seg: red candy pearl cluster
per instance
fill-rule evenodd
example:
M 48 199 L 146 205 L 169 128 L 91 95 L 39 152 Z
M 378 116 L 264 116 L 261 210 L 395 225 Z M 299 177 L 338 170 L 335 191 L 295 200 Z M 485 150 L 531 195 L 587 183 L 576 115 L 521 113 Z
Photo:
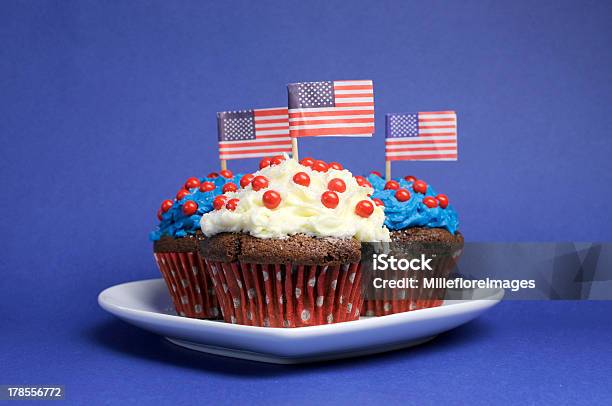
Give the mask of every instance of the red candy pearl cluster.
M 252 189 L 255 191 L 260 191 L 258 190 L 264 189 L 268 187 L 269 183 L 268 179 L 264 176 L 258 175 L 253 178 L 251 182 Z
M 279 155 L 271 157 L 266 157 L 261 160 L 259 166 L 260 169 L 273 165 L 278 165 L 282 163 L 285 159 L 286 158 L 282 155 Z

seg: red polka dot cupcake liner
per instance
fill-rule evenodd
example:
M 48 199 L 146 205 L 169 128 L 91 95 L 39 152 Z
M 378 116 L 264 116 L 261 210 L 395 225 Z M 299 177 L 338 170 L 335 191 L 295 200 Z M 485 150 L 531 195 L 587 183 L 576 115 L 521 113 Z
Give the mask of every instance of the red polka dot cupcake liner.
M 194 252 L 168 253 L 156 252 L 154 256 L 161 273 L 166 283 L 175 308 L 178 315 L 192 318 L 205 319 L 219 319 L 221 314 L 213 285 L 206 269 L 206 265 L 199 254 Z
M 332 266 L 315 266 L 288 264 L 271 264 L 227 263 L 207 261 L 208 268 L 220 305 L 224 320 L 229 323 L 266 327 L 302 327 L 358 320 L 363 302 L 361 291 L 361 270 L 359 262 Z
M 374 271 L 368 276 L 370 280 L 367 285 L 363 309 L 364 316 L 380 316 L 442 306 L 446 293 L 446 288 L 424 288 L 424 278 L 434 278 L 447 279 L 453 269 L 461 252 L 458 251 L 452 255 L 448 254 L 440 256 L 435 260 L 431 271 L 400 271 L 396 270 Z M 372 283 L 374 277 L 390 280 L 399 280 L 403 278 L 412 278 L 418 281 L 418 288 L 385 288 L 375 289 Z M 412 259 L 410 257 L 403 258 Z

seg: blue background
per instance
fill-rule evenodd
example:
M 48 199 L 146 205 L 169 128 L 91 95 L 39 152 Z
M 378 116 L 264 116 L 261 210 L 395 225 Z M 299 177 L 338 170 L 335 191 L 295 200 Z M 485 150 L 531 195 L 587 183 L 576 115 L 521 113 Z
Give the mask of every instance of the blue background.
M 147 238 L 161 199 L 174 195 L 186 178 L 218 169 L 215 112 L 228 109 L 282 106 L 286 101 L 286 83 L 297 81 L 371 78 L 375 83 L 378 132 L 373 139 L 303 139 L 300 154 L 341 162 L 358 174 L 383 168 L 383 116 L 384 112 L 453 109 L 459 114 L 460 162 L 394 164 L 395 175 L 414 174 L 448 195 L 461 215 L 462 230 L 469 241 L 610 240 L 612 89 L 612 3 L 603 1 L 519 1 L 233 2 L 3 1 L 0 5 L 0 175 L 4 192 L 0 204 L 2 214 L 0 306 L 0 383 L 66 383 L 70 399 L 82 402 L 121 396 L 124 401 L 164 398 L 182 401 L 293 400 L 370 399 L 387 400 L 502 400 L 520 396 L 530 401 L 602 400 L 610 397 L 610 386 L 600 385 L 610 374 L 610 328 L 602 324 L 612 309 L 609 303 L 505 303 L 480 320 L 421 348 L 377 357 L 297 368 L 276 367 L 203 356 L 175 348 L 153 336 L 112 320 L 94 303 L 97 291 L 119 282 L 157 276 Z M 230 162 L 234 171 L 250 171 L 256 160 Z

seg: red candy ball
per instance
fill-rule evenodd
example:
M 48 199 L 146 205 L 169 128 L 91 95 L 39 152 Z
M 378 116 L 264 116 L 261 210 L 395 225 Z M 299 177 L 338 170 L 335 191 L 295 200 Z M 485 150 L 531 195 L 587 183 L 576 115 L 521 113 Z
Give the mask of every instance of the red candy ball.
M 335 179 L 330 180 L 328 184 L 328 189 L 331 191 L 342 193 L 346 191 L 346 186 L 345 182 L 341 179 L 337 178 L 333 178 Z
M 227 198 L 227 197 L 223 195 L 218 195 L 213 201 L 213 206 L 215 210 L 221 210 L 224 206 L 226 202 Z
M 300 185 L 307 187 L 310 185 L 310 178 L 308 174 L 304 172 L 297 172 L 293 177 L 293 182 Z
M 214 183 L 206 181 L 207 182 L 202 182 L 202 183 L 199 188 L 200 191 L 203 192 L 208 192 L 214 190 L 216 186 L 215 185 Z
M 434 197 L 428 196 L 423 199 L 423 204 L 430 208 L 434 208 L 438 206 L 438 202 Z
M 329 168 L 328 164 L 323 161 L 319 160 L 316 160 L 312 165 L 312 169 L 316 171 L 323 172 L 327 172 Z
M 360 216 L 366 218 L 370 216 L 373 212 L 374 210 L 374 206 L 371 201 L 365 200 L 361 200 L 363 201 L 358 202 L 355 208 L 355 213 Z
M 381 173 L 377 171 L 374 171 L 370 172 L 370 173 L 382 178 L 383 177 Z
M 393 180 L 388 180 L 390 181 L 387 181 L 384 187 L 385 190 L 397 190 L 400 188 L 400 184 L 398 182 Z
M 331 162 L 330 161 L 329 166 L 331 169 L 339 170 L 343 170 L 343 166 L 340 163 L 336 162 Z
M 233 211 L 235 210 L 239 201 L 239 199 L 235 198 L 231 198 L 233 199 L 228 200 L 225 206 L 228 210 Z
M 311 166 L 313 165 L 315 161 L 313 158 L 308 157 L 301 159 L 299 162 L 301 165 L 310 167 Z
M 215 172 L 212 172 L 208 174 L 207 177 L 210 178 L 215 178 L 219 177 L 219 174 Z
M 418 180 L 413 183 L 412 187 L 415 192 L 425 194 L 427 190 L 427 183 L 421 180 Z
M 324 206 L 328 208 L 332 209 L 337 207 L 339 203 L 339 199 L 338 194 L 332 191 L 325 191 L 321 196 L 321 201 Z
M 161 207 L 162 212 L 167 212 L 173 205 L 173 201 L 168 199 L 162 202 Z
M 236 192 L 238 188 L 236 184 L 232 182 L 228 182 L 230 183 L 227 183 L 223 186 L 222 191 L 223 193 L 232 192 Z
M 189 189 L 196 188 L 200 186 L 200 182 L 198 178 L 194 177 L 189 177 L 191 178 L 188 178 L 184 185 L 185 190 L 186 189 Z
M 362 176 L 355 176 L 355 178 L 359 186 L 366 187 L 372 187 L 371 183 L 365 178 Z
M 439 202 L 439 206 L 444 209 L 448 207 L 449 201 L 447 196 L 443 194 L 438 194 L 436 197 L 437 201 Z
M 383 206 L 384 208 L 384 204 L 382 200 L 378 198 L 374 198 L 372 199 L 377 206 Z
M 162 217 L 162 211 L 160 208 L 157 213 L 157 217 L 161 222 L 163 218 Z
M 269 157 L 265 157 L 260 161 L 259 168 L 262 169 L 266 167 L 270 166 L 271 162 L 271 160 Z
M 408 182 L 415 182 L 417 179 L 413 176 L 405 176 L 404 179 L 405 180 Z
M 230 170 L 222 170 L 221 172 L 220 170 L 220 175 L 225 178 L 229 178 L 233 177 L 233 172 Z
M 189 191 L 185 189 L 181 189 L 176 195 L 176 199 L 179 200 L 183 199 L 185 196 L 189 195 L 190 192 Z
M 278 207 L 280 205 L 281 201 L 281 197 L 279 193 L 273 190 L 267 190 L 263 195 L 262 200 L 265 206 L 269 209 L 274 209 Z
M 277 155 L 277 156 L 272 157 L 271 162 L 272 165 L 278 165 L 282 163 L 285 159 L 285 157 L 281 155 Z
M 267 188 L 269 184 L 269 182 L 267 178 L 263 176 L 259 175 L 259 176 L 254 177 L 251 183 L 252 188 L 256 191 Z
M 245 174 L 240 180 L 240 184 L 242 188 L 246 188 L 251 182 L 254 178 L 254 175 L 250 174 Z
M 408 201 L 410 198 L 410 193 L 408 190 L 401 188 L 403 189 L 398 189 L 395 193 L 395 197 L 398 201 L 403 202 Z
M 188 216 L 192 215 L 196 213 L 198 209 L 198 205 L 196 202 L 192 201 L 186 201 L 183 205 L 182 210 L 184 215 Z

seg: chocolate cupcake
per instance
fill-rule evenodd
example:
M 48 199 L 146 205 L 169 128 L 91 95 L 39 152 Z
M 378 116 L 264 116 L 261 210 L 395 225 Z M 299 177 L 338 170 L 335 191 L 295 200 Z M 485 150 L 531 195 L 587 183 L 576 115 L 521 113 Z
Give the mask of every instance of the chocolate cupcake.
M 200 220 L 203 214 L 213 210 L 213 200 L 225 190 L 236 190 L 238 187 L 235 181 L 239 176 L 234 177 L 231 171 L 222 171 L 220 176 L 213 172 L 205 178 L 189 178 L 173 200 L 165 200 L 158 212 L 159 224 L 149 237 L 153 242 L 154 257 L 170 293 L 177 313 L 182 316 L 195 318 L 216 319 L 220 317 L 220 312 L 212 284 L 205 269 L 205 265 L 199 253 L 199 242 L 205 238 L 200 229 Z
M 255 173 L 249 185 L 242 189 L 219 196 L 215 200 L 216 210 L 201 217 L 201 228 L 206 238 L 200 242 L 202 256 L 206 262 L 226 321 L 246 325 L 277 327 L 300 327 L 347 321 L 358 319 L 362 304 L 360 258 L 361 241 L 389 241 L 389 231 L 383 226 L 384 213 L 368 196 L 370 189 L 362 188 L 349 171 L 343 170 L 340 165 L 305 159 L 299 163 L 293 160 L 286 160 L 270 165 Z
M 447 278 L 460 256 L 464 242 L 463 236 L 457 229 L 459 224 L 457 214 L 445 195 L 439 194 L 428 184 L 411 176 L 394 179 L 387 182 L 378 173 L 371 173 L 366 180 L 374 189 L 373 200 L 385 210 L 385 226 L 389 228 L 391 237 L 391 254 L 395 257 L 409 260 L 419 258 L 422 254 L 431 259 L 430 265 L 432 269 L 428 271 L 394 271 L 385 271 L 382 277 L 386 279 L 398 279 L 405 277 L 417 279 L 419 288 L 389 289 L 378 291 L 369 291 L 367 295 L 365 315 L 378 316 L 438 306 L 443 302 L 445 290 L 424 287 L 424 278 Z

